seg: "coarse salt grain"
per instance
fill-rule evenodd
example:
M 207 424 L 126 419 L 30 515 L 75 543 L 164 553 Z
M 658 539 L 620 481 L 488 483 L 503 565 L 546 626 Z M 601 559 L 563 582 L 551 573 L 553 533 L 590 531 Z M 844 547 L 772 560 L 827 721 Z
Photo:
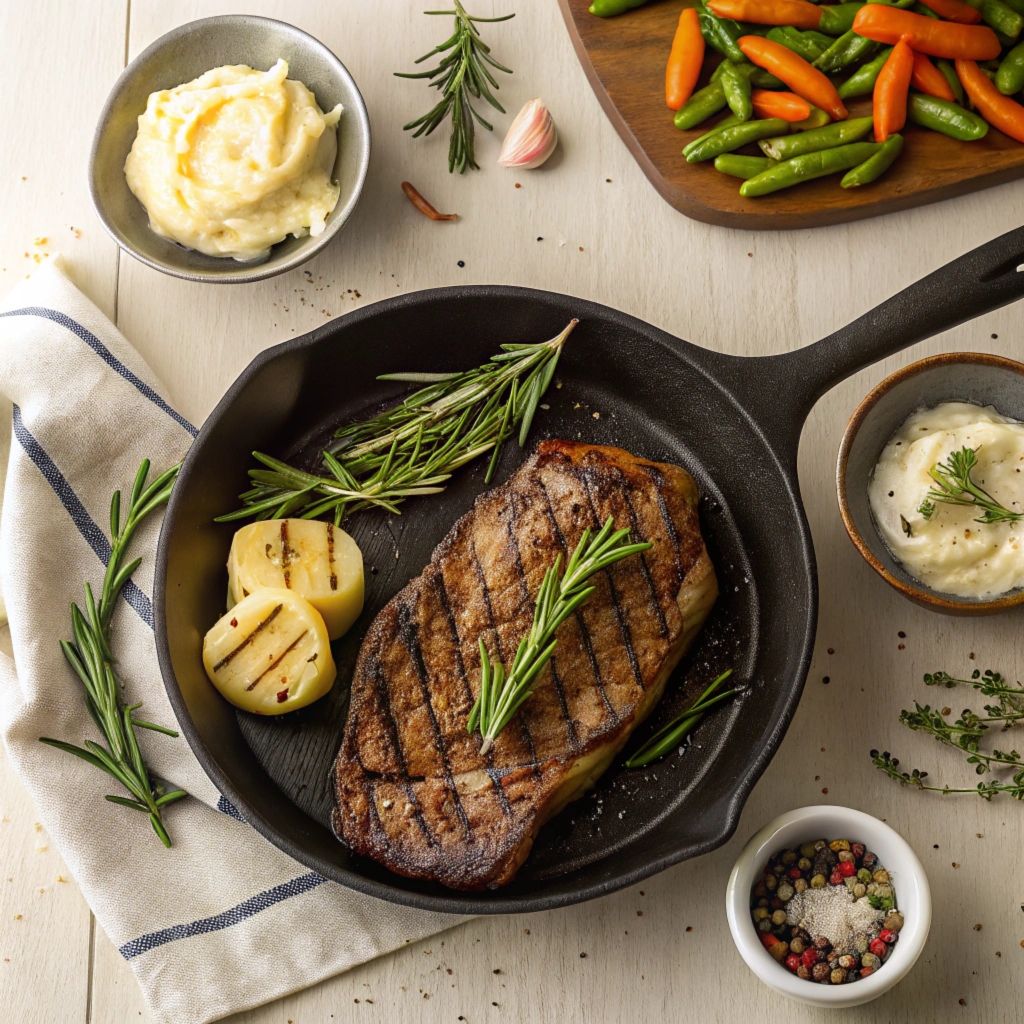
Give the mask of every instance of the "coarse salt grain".
M 865 896 L 855 900 L 849 889 L 844 885 L 829 885 L 822 888 L 810 888 L 793 896 L 787 905 L 787 925 L 801 927 L 813 937 L 824 936 L 832 946 L 835 952 L 841 954 L 854 951 L 854 940 L 859 936 L 867 936 L 875 931 L 885 916 L 884 911 L 875 909 Z

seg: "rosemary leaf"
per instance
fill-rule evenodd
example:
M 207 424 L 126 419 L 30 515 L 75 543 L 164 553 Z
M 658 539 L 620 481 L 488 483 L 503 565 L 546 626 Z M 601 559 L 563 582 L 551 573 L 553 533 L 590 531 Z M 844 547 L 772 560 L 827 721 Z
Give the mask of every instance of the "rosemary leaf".
M 239 496 L 243 507 L 217 518 L 218 522 L 289 517 L 314 518 L 330 514 L 339 527 L 346 515 L 374 505 L 396 514 L 407 497 L 439 493 L 455 470 L 485 453 L 492 453 L 485 481 L 490 483 L 502 443 L 518 430 L 520 445 L 524 444 L 541 396 L 550 384 L 563 346 L 578 321 L 574 319 L 556 337 L 544 342 L 517 346 L 515 351 L 501 353 L 475 369 L 442 375 L 390 374 L 380 379 L 410 381 L 427 384 L 393 407 L 372 418 L 340 428 L 323 456 L 323 475 L 307 473 L 259 451 L 252 454 L 263 467 L 248 471 L 253 487 Z
M 111 551 L 97 603 L 90 585 L 86 583 L 85 613 L 74 603 L 71 608 L 73 641 L 61 640 L 60 645 L 68 663 L 83 684 L 88 711 L 108 746 L 86 739 L 84 748 L 56 739 L 40 737 L 41 742 L 79 757 L 114 778 L 131 794 L 131 798 L 107 794 L 107 801 L 145 812 L 162 843 L 168 847 L 172 844 L 162 821 L 162 807 L 186 794 L 181 789 L 165 796 L 162 786 L 153 782 L 138 744 L 135 729 L 142 728 L 177 737 L 174 730 L 132 717 L 142 703 L 128 704 L 121 695 L 124 688 L 114 672 L 114 661 L 110 648 L 110 624 L 119 594 L 141 560 L 125 561 L 126 550 L 136 529 L 149 514 L 167 501 L 180 466 L 173 466 L 146 487 L 150 466 L 149 460 L 143 460 L 133 484 L 127 514 L 122 525 L 120 491 L 113 492 L 110 513 Z
M 622 559 L 651 548 L 651 543 L 629 543 L 629 529 L 613 530 L 614 519 L 610 517 L 595 537 L 586 528 L 562 575 L 560 554 L 546 572 L 537 595 L 531 630 L 521 641 L 511 667 L 507 671 L 501 661 L 492 661 L 482 640 L 480 644 L 481 666 L 481 688 L 468 719 L 467 730 L 471 735 L 478 727 L 482 737 L 481 754 L 487 754 L 496 738 L 531 694 L 530 685 L 548 662 L 557 644 L 555 633 L 562 622 L 590 597 L 596 588 L 586 584 L 593 575 Z
M 467 168 L 478 169 L 474 149 L 475 130 L 474 120 L 490 132 L 494 128 L 473 105 L 472 99 L 481 99 L 504 114 L 504 109 L 488 87 L 500 88 L 486 65 L 508 74 L 513 72 L 495 60 L 475 27 L 475 23 L 497 23 L 513 18 L 514 14 L 490 18 L 473 17 L 467 14 L 459 0 L 454 0 L 454 9 L 442 11 L 425 11 L 425 15 L 445 15 L 454 17 L 454 32 L 449 38 L 415 61 L 416 65 L 437 55 L 445 54 L 434 69 L 420 72 L 395 72 L 396 77 L 428 80 L 430 87 L 439 89 L 442 98 L 430 111 L 403 126 L 405 131 L 415 129 L 413 137 L 430 134 L 445 120 L 450 118 L 452 125 L 449 146 L 449 171 L 463 173 Z

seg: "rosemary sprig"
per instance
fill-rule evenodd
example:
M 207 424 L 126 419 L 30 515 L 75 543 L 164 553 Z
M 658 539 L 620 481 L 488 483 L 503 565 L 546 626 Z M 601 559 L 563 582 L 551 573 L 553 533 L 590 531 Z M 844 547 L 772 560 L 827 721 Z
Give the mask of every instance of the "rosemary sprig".
M 951 452 L 946 462 L 937 463 L 929 472 L 936 483 L 927 493 L 917 510 L 926 520 L 930 520 L 937 510 L 936 502 L 960 506 L 974 506 L 984 511 L 975 521 L 984 524 L 1003 522 L 1017 522 L 1024 518 L 1024 513 L 1012 512 L 972 481 L 970 473 L 977 464 L 977 450 L 965 446 L 958 452 Z
M 733 669 L 728 669 L 717 677 L 687 710 L 682 712 L 654 734 L 632 755 L 624 763 L 627 768 L 643 767 L 665 755 L 678 746 L 699 722 L 707 710 L 738 692 L 737 687 L 715 694 L 716 689 L 732 674 Z
M 552 381 L 564 343 L 578 322 L 574 318 L 559 335 L 543 343 L 501 345 L 502 351 L 480 367 L 456 373 L 400 373 L 384 375 L 381 379 L 426 384 L 398 405 L 370 419 L 339 429 L 324 455 L 321 475 L 304 472 L 268 455 L 254 451 L 255 458 L 267 468 L 248 471 L 254 487 L 240 495 L 243 507 L 216 520 L 221 522 L 253 517 L 258 519 L 294 517 L 315 518 L 330 513 L 339 527 L 345 515 L 373 505 L 396 513 L 406 497 L 440 493 L 454 470 L 488 452 L 492 454 L 484 482 L 491 482 L 503 442 L 518 429 L 519 445 L 524 445 L 540 400 Z
M 1011 685 L 997 672 L 975 670 L 968 680 L 955 677 L 944 671 L 926 674 L 923 679 L 927 685 L 953 688 L 959 685 L 969 685 L 985 696 L 996 698 L 995 703 L 985 705 L 985 716 L 965 708 L 954 722 L 948 722 L 949 708 L 937 710 L 915 701 L 914 711 L 902 710 L 900 722 L 912 730 L 932 735 L 937 741 L 966 753 L 966 762 L 974 766 L 976 774 L 985 775 L 996 769 L 1013 769 L 1008 780 L 991 779 L 980 782 L 974 789 L 927 785 L 928 773 L 915 768 L 909 772 L 899 771 L 899 760 L 886 751 L 871 750 L 870 755 L 875 766 L 900 783 L 945 794 L 969 792 L 976 793 L 988 801 L 1001 792 L 1024 801 L 1024 759 L 1018 751 L 993 749 L 989 752 L 980 749 L 980 744 L 990 727 L 997 726 L 1004 731 L 1024 720 L 1024 687 Z
M 430 86 L 439 89 L 442 98 L 429 112 L 405 125 L 403 130 L 415 129 L 413 137 L 430 134 L 450 115 L 452 123 L 448 160 L 450 173 L 457 169 L 462 174 L 467 168 L 478 169 L 474 154 L 475 121 L 490 132 L 493 128 L 473 106 L 473 99 L 482 99 L 500 112 L 506 112 L 490 90 L 500 88 L 487 66 L 509 74 L 513 71 L 494 60 L 473 23 L 494 23 L 510 20 L 515 14 L 492 18 L 469 17 L 459 0 L 454 0 L 454 10 L 426 11 L 427 15 L 454 15 L 454 31 L 451 37 L 414 62 L 418 64 L 437 54 L 444 54 L 436 68 L 418 73 L 395 73 L 396 77 L 428 79 Z
M 187 795 L 183 790 L 166 791 L 160 783 L 154 783 L 143 760 L 135 732 L 140 727 L 177 738 L 178 732 L 134 717 L 141 703 L 127 704 L 122 695 L 122 685 L 116 675 L 110 645 L 110 623 L 119 593 L 140 563 L 139 557 L 124 565 L 128 545 L 139 523 L 168 500 L 180 466 L 175 465 L 146 486 L 151 462 L 143 460 L 132 487 L 127 516 L 122 527 L 120 520 L 120 491 L 114 491 L 111 504 L 111 553 L 107 564 L 99 601 L 95 602 L 91 586 L 86 582 L 85 612 L 73 603 L 71 609 L 74 640 L 59 642 L 67 660 L 84 685 L 87 709 L 106 740 L 107 746 L 87 739 L 84 747 L 41 736 L 40 741 L 78 756 L 111 776 L 131 794 L 131 798 L 107 794 L 106 800 L 148 814 L 152 827 L 166 847 L 172 845 L 163 822 L 163 808 Z
M 521 641 L 511 668 L 507 672 L 501 661 L 491 661 L 484 642 L 480 640 L 481 668 L 481 687 L 468 719 L 467 731 L 471 734 L 479 728 L 482 737 L 481 754 L 487 754 L 498 735 L 532 693 L 530 685 L 549 660 L 557 644 L 555 632 L 562 623 L 590 598 L 596 588 L 586 584 L 594 574 L 629 556 L 650 549 L 651 543 L 629 543 L 629 528 L 613 531 L 614 519 L 609 517 L 600 531 L 593 538 L 589 528 L 584 531 L 562 575 L 560 554 L 545 574 L 536 599 L 533 622 L 530 631 Z

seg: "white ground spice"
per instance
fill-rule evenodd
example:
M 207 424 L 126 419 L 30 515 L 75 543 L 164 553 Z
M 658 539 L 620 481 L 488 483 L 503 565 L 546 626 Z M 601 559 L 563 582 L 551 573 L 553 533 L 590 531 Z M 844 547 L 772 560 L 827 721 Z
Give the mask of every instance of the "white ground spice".
M 836 953 L 842 954 L 854 951 L 854 940 L 858 937 L 875 937 L 886 912 L 873 908 L 866 896 L 855 900 L 849 889 L 844 885 L 827 885 L 822 888 L 810 888 L 793 896 L 786 906 L 788 925 L 801 927 L 813 937 L 823 936 L 829 941 Z

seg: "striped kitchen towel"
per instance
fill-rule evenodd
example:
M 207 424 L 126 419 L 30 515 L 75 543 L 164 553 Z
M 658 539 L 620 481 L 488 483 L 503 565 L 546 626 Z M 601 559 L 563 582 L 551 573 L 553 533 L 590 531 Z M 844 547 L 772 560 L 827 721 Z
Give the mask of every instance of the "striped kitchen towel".
M 157 774 L 192 795 L 169 808 L 165 818 L 174 846 L 165 850 L 143 816 L 104 800 L 112 781 L 86 762 L 37 741 L 43 734 L 79 744 L 97 735 L 84 704 L 80 684 L 63 658 L 58 641 L 69 636 L 71 601 L 82 602 L 84 582 L 99 585 L 110 546 L 105 531 L 113 489 L 128 490 L 144 456 L 158 473 L 181 459 L 198 431 L 172 408 L 150 369 L 110 322 L 51 264 L 17 287 L 0 308 L 0 392 L 13 402 L 13 430 L 0 519 L 0 587 L 6 600 L 14 659 L 0 655 L 0 726 L 8 757 L 37 804 L 40 816 L 104 930 L 131 965 L 157 1022 L 201 1024 L 296 991 L 402 945 L 459 923 L 460 918 L 400 908 L 348 890 L 303 867 L 263 839 L 213 787 L 184 740 L 141 730 L 144 757 Z M 127 695 L 144 703 L 147 720 L 174 726 L 174 717 L 162 684 L 154 646 L 151 592 L 160 515 L 153 515 L 133 541 L 131 555 L 144 559 L 113 618 L 113 643 Z

